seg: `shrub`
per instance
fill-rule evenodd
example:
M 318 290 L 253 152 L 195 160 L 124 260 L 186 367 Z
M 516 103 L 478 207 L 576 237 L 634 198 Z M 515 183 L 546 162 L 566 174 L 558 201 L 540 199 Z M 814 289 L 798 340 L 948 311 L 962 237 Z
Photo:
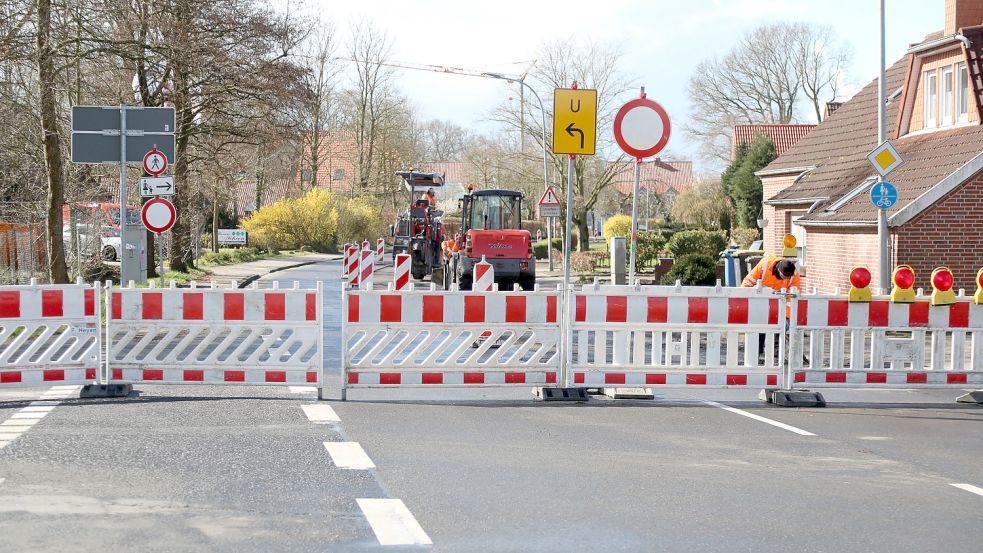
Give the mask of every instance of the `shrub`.
M 335 246 L 338 215 L 334 199 L 329 192 L 315 188 L 300 198 L 288 198 L 262 208 L 243 222 L 243 226 L 249 233 L 254 244 L 269 250 L 286 249 L 297 249 L 304 244 L 317 251 L 330 251 Z
M 736 227 L 731 230 L 731 243 L 742 249 L 747 249 L 754 241 L 759 239 L 760 234 L 758 229 L 754 228 L 742 228 Z
M 726 248 L 727 244 L 724 231 L 694 230 L 685 230 L 673 234 L 666 244 L 666 248 L 677 258 L 692 254 L 701 254 L 715 257 Z
M 533 248 L 534 256 L 538 259 L 547 259 L 547 249 L 549 242 L 545 239 L 533 243 Z M 562 250 L 562 238 L 553 238 L 552 244 L 555 250 Z
M 579 274 L 589 274 L 594 272 L 597 263 L 596 259 L 595 252 L 587 251 L 585 252 L 577 251 L 571 253 L 571 270 Z
M 636 245 L 636 261 L 638 267 L 655 267 L 658 263 L 658 259 L 666 244 L 666 240 L 665 236 L 661 230 L 655 230 L 653 231 L 643 231 L 638 233 Z
M 606 242 L 610 245 L 612 237 L 619 236 L 629 236 L 631 232 L 632 221 L 631 217 L 624 215 L 616 215 L 604 221 L 603 230 L 603 235 Z
M 341 200 L 337 204 L 337 228 L 335 236 L 335 243 L 340 244 L 351 242 L 360 242 L 365 239 L 369 239 L 374 244 L 375 239 L 387 233 L 383 231 L 385 226 L 382 221 L 380 205 L 375 201 L 367 196 Z
M 661 278 L 661 284 L 672 285 L 678 280 L 684 285 L 714 285 L 716 281 L 716 258 L 710 255 L 698 254 L 688 254 L 676 258 L 672 269 Z

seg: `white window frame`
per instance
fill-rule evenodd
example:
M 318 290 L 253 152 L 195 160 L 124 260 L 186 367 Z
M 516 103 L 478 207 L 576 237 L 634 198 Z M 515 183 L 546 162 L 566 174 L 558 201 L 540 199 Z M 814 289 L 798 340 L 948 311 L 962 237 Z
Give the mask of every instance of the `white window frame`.
M 966 64 L 964 62 L 956 65 L 956 100 L 955 104 L 956 112 L 956 118 L 958 123 L 966 123 L 969 119 L 969 78 Z
M 925 71 L 923 80 L 924 82 L 924 128 L 934 128 L 938 126 L 938 74 L 936 69 Z
M 804 269 L 806 265 L 807 232 L 804 226 L 796 224 L 798 220 L 806 215 L 805 213 L 789 214 L 789 231 L 796 239 L 797 261 L 797 265 L 800 269 Z M 805 272 L 800 270 L 800 275 Z
M 940 90 L 940 118 L 942 126 L 951 126 L 954 121 L 955 79 L 954 66 L 946 66 L 941 69 Z

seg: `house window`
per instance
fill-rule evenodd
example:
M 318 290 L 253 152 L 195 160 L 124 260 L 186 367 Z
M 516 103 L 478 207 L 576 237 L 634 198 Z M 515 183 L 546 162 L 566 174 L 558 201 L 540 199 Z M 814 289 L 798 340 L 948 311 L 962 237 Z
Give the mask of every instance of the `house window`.
M 344 179 L 344 170 L 340 168 L 334 170 L 333 175 L 333 180 L 336 181 L 340 181 Z
M 924 78 L 925 87 L 924 94 L 924 128 L 933 128 L 938 126 L 938 85 L 937 87 L 938 76 L 936 70 L 926 71 Z
M 302 170 L 301 179 L 302 177 L 302 182 L 311 182 L 312 174 L 311 170 Z
M 941 104 L 940 108 L 942 125 L 953 125 L 953 119 L 954 82 L 953 66 L 948 66 L 942 69 L 942 87 Z
M 968 122 L 968 106 L 969 92 L 968 71 L 965 63 L 961 63 L 957 65 L 958 84 L 957 85 L 957 99 L 956 103 L 957 113 L 957 122 Z
M 797 224 L 797 221 L 805 215 L 802 214 L 790 216 L 790 233 L 796 238 L 797 262 L 797 266 L 801 268 L 805 268 L 805 264 L 807 241 L 807 236 L 806 229 L 802 226 Z

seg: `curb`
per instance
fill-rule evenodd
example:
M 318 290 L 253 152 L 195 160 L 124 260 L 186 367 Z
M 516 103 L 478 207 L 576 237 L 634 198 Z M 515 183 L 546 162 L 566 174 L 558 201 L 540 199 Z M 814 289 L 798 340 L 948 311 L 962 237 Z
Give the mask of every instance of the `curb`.
M 244 288 L 246 287 L 263 276 L 284 270 L 291 269 L 314 264 L 320 262 L 316 260 L 312 260 L 290 265 L 275 268 L 263 274 L 256 274 L 248 276 L 237 283 L 237 288 Z

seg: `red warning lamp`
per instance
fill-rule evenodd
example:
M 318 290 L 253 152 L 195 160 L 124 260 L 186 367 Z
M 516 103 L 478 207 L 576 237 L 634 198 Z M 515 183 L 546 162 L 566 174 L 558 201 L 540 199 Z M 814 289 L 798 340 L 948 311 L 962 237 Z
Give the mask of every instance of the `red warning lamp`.
M 865 267 L 855 267 L 851 272 L 849 278 L 852 286 L 848 297 L 850 302 L 867 302 L 871 301 L 871 293 L 869 286 L 871 279 L 871 272 Z
M 894 286 L 891 293 L 891 301 L 897 303 L 913 303 L 915 300 L 915 293 L 913 289 L 915 281 L 915 273 L 912 267 L 908 265 L 900 265 L 894 269 L 893 280 Z
M 931 277 L 931 282 L 934 290 L 931 296 L 931 305 L 950 305 L 956 303 L 956 297 L 952 288 L 954 284 L 954 277 L 951 271 L 946 267 L 939 267 L 934 270 Z

